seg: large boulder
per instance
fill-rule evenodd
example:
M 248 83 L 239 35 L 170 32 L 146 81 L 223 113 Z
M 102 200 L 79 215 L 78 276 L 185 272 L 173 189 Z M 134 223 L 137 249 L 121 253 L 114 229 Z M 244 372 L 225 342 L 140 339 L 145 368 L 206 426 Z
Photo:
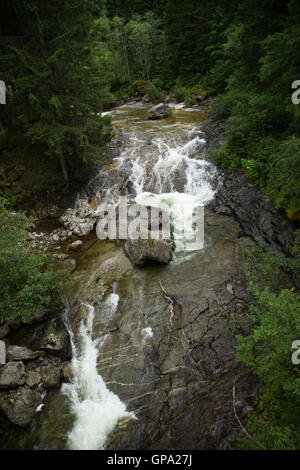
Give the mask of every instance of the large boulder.
M 55 319 L 50 319 L 47 324 L 46 329 L 40 343 L 40 349 L 65 359 L 69 358 L 71 354 L 70 341 L 69 335 L 64 325 L 60 322 Z
M 59 220 L 64 226 L 67 230 L 78 236 L 85 236 L 89 234 L 93 229 L 97 219 L 95 213 L 92 209 L 87 201 L 83 199 L 79 199 L 76 203 L 75 208 L 68 208 Z
M 17 362 L 8 362 L 5 366 L 0 369 L 0 388 L 9 388 L 16 387 L 25 383 L 25 367 L 22 361 Z
M 149 108 L 148 113 L 148 119 L 150 120 L 163 119 L 169 117 L 170 113 L 170 107 L 165 103 L 161 103 Z
M 158 262 L 167 264 L 171 261 L 173 256 L 173 252 L 175 245 L 172 237 L 160 239 L 151 238 L 149 231 L 149 235 L 147 239 L 127 239 L 125 246 L 125 251 L 130 260 L 136 265 L 144 264 L 148 260 L 152 260 Z
M 13 345 L 7 347 L 7 357 L 8 361 L 21 361 L 32 360 L 36 358 L 38 356 L 35 353 L 26 347 L 25 347 Z
M 29 424 L 35 416 L 37 408 L 42 402 L 42 398 L 40 393 L 35 390 L 32 390 L 26 387 L 20 387 L 20 388 L 6 392 L 2 392 L 0 396 L 0 408 L 10 421 L 15 424 L 19 426 L 25 426 Z

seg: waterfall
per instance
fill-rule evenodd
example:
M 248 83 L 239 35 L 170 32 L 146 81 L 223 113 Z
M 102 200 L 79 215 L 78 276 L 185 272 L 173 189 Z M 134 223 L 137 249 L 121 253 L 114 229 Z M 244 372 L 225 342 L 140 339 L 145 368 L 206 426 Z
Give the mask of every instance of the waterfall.
M 151 182 L 156 181 L 154 192 L 144 191 L 147 184 L 144 171 L 141 178 L 141 171 L 136 171 L 137 166 L 136 161 L 131 176 L 132 180 L 137 193 L 135 200 L 138 204 L 158 207 L 169 212 L 174 226 L 174 238 L 177 252 L 187 250 L 188 243 L 192 241 L 194 237 L 192 208 L 206 205 L 209 201 L 213 199 L 216 189 L 213 184 L 217 179 L 217 171 L 215 166 L 204 160 L 192 158 L 193 154 L 203 147 L 205 140 L 197 136 L 183 145 L 176 145 L 172 147 L 158 138 L 155 142 L 158 157 L 152 171 Z M 183 192 L 176 191 L 175 186 L 175 180 L 177 170 L 184 176 L 185 182 Z M 172 189 L 168 192 L 163 191 L 169 188 Z M 184 229 L 184 238 L 181 237 Z
M 134 414 L 127 411 L 126 406 L 115 394 L 108 389 L 102 377 L 97 371 L 97 364 L 98 352 L 106 339 L 107 335 L 93 341 L 92 337 L 94 314 L 94 307 L 87 303 L 83 304 L 87 311 L 87 317 L 86 322 L 81 321 L 77 343 L 75 343 L 75 337 L 69 325 L 68 327 L 70 335 L 73 355 L 72 364 L 72 369 L 74 377 L 71 383 L 63 384 L 62 391 L 69 398 L 71 405 L 71 411 L 75 418 L 74 425 L 68 435 L 68 448 L 75 450 L 98 450 L 104 448 L 107 438 L 117 424 L 119 420 L 126 418 L 136 419 Z M 118 304 L 118 298 L 117 294 L 112 294 L 105 300 L 105 307 L 111 315 L 115 312 Z

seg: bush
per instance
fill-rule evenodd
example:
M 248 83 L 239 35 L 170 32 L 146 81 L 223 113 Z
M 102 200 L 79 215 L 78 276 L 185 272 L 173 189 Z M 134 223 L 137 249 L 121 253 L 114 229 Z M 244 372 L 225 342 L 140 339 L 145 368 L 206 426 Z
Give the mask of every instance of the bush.
M 237 336 L 237 359 L 252 370 L 261 380 L 265 386 L 257 411 L 248 418 L 247 428 L 250 433 L 268 449 L 290 449 L 299 448 L 300 444 L 299 434 L 295 431 L 300 418 L 300 367 L 291 362 L 292 344 L 295 340 L 300 339 L 300 302 L 299 295 L 292 286 L 294 277 L 299 277 L 300 271 L 300 251 L 296 245 L 294 249 L 295 257 L 289 258 L 281 253 L 270 251 L 265 252 L 259 247 L 253 249 L 252 256 L 246 264 L 246 273 L 253 296 L 253 302 L 249 309 L 253 324 L 252 332 L 247 337 Z M 241 448 L 249 448 L 250 443 L 243 438 L 238 440 L 237 445 Z
M 20 322 L 28 322 L 34 316 L 39 316 L 47 309 L 56 307 L 68 280 L 68 274 L 64 271 L 55 269 L 55 262 L 53 256 L 45 254 L 37 249 L 31 249 L 25 238 L 25 228 L 30 223 L 25 215 L 8 210 L 6 202 L 1 197 L 0 202 L 0 323 L 15 321 Z
M 161 101 L 164 99 L 165 95 L 164 91 L 158 86 L 158 83 L 160 83 L 160 80 L 154 80 L 148 84 L 147 85 L 146 89 L 150 100 L 153 101 Z
M 267 187 L 271 193 L 275 196 L 275 200 L 277 207 L 284 208 L 288 211 L 288 215 L 292 217 L 300 212 L 300 138 L 290 137 L 281 142 L 276 151 L 270 157 L 270 161 Z

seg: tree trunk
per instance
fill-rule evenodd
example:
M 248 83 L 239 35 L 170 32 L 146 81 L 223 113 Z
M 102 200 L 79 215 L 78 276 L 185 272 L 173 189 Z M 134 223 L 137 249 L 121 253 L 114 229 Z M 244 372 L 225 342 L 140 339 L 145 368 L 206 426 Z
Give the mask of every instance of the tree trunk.
M 62 152 L 60 152 L 59 158 L 64 180 L 64 183 L 67 184 L 69 183 L 69 177 L 67 168 L 64 156 Z

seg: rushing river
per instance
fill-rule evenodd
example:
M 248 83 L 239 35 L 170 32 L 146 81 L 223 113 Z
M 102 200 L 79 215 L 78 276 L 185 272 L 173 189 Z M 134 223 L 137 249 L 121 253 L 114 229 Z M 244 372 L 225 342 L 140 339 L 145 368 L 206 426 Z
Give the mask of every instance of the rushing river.
M 70 295 L 66 322 L 69 329 L 72 343 L 74 381 L 62 386 L 60 392 L 49 392 L 45 406 L 29 429 L 15 431 L 7 436 L 7 448 L 71 449 L 136 448 L 184 448 L 189 441 L 182 429 L 191 429 L 191 446 L 195 449 L 195 428 L 204 410 L 195 408 L 202 386 L 210 384 L 209 371 L 205 373 L 194 351 L 201 342 L 209 341 L 207 312 L 209 302 L 215 302 L 215 282 L 224 283 L 240 267 L 240 255 L 234 243 L 238 232 L 237 226 L 231 221 L 208 214 L 205 220 L 205 244 L 197 252 L 189 252 L 186 248 L 186 241 L 175 237 L 176 249 L 173 261 L 165 266 L 153 263 L 140 267 L 134 267 L 125 255 L 121 243 L 96 240 L 77 255 L 77 268 L 74 274 L 75 284 Z M 174 225 L 175 236 L 180 225 L 189 222 L 181 219 L 185 206 L 205 206 L 212 200 L 221 181 L 216 168 L 205 159 L 206 139 L 200 127 L 206 116 L 201 110 L 187 109 L 174 104 L 170 118 L 159 121 L 147 121 L 147 111 L 142 105 L 128 104 L 111 111 L 113 125 L 124 135 L 124 144 L 118 157 L 103 170 L 103 179 L 92 204 L 95 209 L 103 203 L 117 204 L 120 193 L 120 175 L 126 179 L 126 189 L 123 194 L 139 204 L 155 206 L 169 211 Z M 164 293 L 175 302 L 173 310 Z M 204 446 L 199 439 L 199 447 Z

